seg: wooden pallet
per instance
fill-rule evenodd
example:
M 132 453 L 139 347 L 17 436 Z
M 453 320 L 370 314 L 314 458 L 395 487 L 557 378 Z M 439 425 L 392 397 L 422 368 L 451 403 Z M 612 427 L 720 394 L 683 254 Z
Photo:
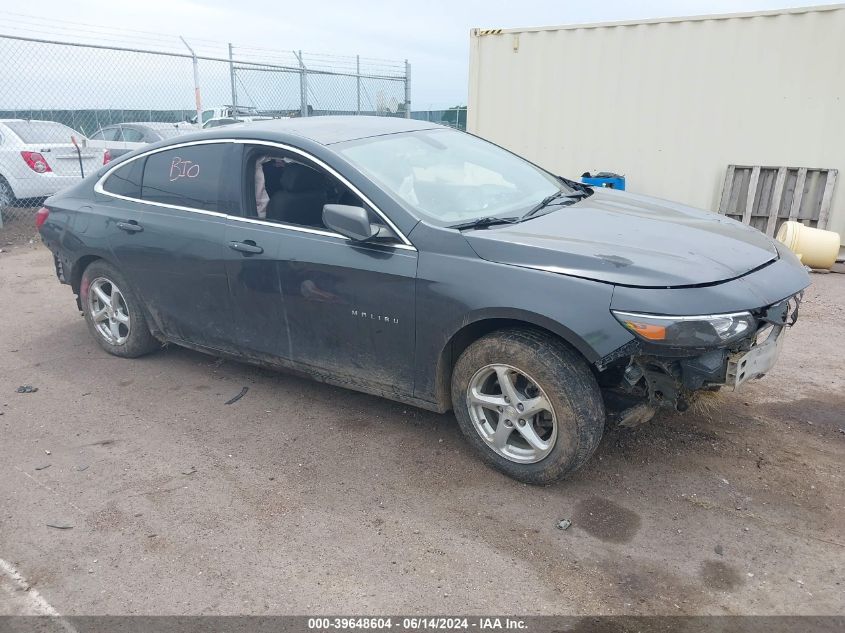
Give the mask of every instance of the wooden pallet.
M 788 220 L 801 222 L 808 226 L 825 229 L 828 223 L 832 198 L 838 170 L 806 168 L 729 165 L 727 171 L 718 212 L 755 227 L 770 236 L 774 236 L 782 223 Z

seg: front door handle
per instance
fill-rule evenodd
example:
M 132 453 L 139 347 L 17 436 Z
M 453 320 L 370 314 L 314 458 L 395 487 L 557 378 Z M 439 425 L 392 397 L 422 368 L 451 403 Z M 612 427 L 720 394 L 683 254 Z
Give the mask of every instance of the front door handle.
M 262 247 L 258 246 L 251 240 L 248 240 L 243 242 L 235 241 L 230 241 L 228 246 L 232 249 L 245 254 L 260 254 L 264 252 Z
M 144 228 L 135 221 L 130 221 L 122 222 L 116 222 L 116 226 L 120 229 L 129 233 L 141 232 Z

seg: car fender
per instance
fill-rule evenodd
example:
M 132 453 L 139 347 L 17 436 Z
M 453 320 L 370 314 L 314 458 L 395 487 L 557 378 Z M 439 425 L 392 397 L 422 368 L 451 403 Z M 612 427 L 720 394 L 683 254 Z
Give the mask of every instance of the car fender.
M 464 315 L 462 319 L 453 321 L 444 329 L 436 364 L 434 384 L 434 393 L 417 393 L 417 397 L 434 396 L 440 411 L 445 411 L 451 408 L 451 376 L 452 370 L 460 355 L 470 344 L 489 333 L 510 328 L 532 328 L 546 332 L 557 337 L 576 350 L 588 364 L 592 364 L 599 360 L 599 356 L 591 345 L 579 335 L 562 323 L 541 314 L 525 309 L 502 306 L 474 310 Z
M 589 362 L 593 362 L 599 358 L 592 347 L 577 334 L 565 325 L 546 316 L 529 310 L 518 308 L 501 306 L 480 309 L 470 312 L 461 320 L 448 329 L 450 342 L 461 330 L 483 321 L 498 320 L 513 321 L 546 330 L 557 336 L 573 347 Z

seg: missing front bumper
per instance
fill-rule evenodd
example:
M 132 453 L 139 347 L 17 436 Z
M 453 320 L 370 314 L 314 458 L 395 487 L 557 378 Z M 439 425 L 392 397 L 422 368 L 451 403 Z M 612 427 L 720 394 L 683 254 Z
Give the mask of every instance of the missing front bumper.
M 668 350 L 634 341 L 596 364 L 601 372 L 601 383 L 607 398 L 612 397 L 620 420 L 630 417 L 636 423 L 641 417 L 641 411 L 633 408 L 640 404 L 655 408 L 669 408 L 684 412 L 704 393 L 717 391 L 723 388 L 735 390 L 749 380 L 761 377 L 769 372 L 777 361 L 785 339 L 785 333 L 797 320 L 802 292 L 774 304 L 753 312 L 759 326 L 754 335 L 738 343 L 732 349 L 718 348 L 696 353 L 691 350 Z
M 780 354 L 785 338 L 786 326 L 773 326 L 765 340 L 756 344 L 747 352 L 734 354 L 729 357 L 725 381 L 725 385 L 735 390 L 748 380 L 754 378 L 759 378 L 768 373 L 775 364 Z

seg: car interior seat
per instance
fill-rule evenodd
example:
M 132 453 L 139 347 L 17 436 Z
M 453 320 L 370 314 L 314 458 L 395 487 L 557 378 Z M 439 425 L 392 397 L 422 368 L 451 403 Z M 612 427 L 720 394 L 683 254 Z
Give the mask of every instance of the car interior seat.
M 293 224 L 317 227 L 322 227 L 322 210 L 327 201 L 326 186 L 325 180 L 322 174 L 312 168 L 296 163 L 290 163 L 283 168 L 280 181 L 280 189 L 271 195 L 267 211 L 267 219 Z

